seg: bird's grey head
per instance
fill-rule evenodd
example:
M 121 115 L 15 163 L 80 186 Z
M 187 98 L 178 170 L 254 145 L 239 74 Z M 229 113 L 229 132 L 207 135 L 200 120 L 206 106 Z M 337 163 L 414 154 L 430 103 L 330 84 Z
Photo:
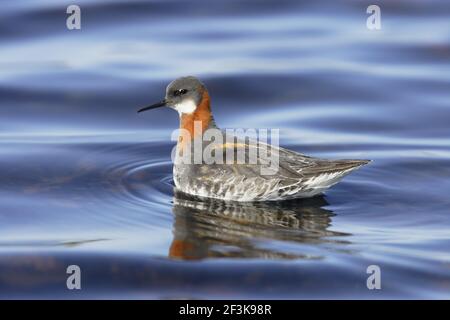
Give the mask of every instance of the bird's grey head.
M 140 112 L 159 107 L 166 106 L 170 107 L 178 111 L 180 115 L 193 113 L 201 102 L 205 88 L 204 84 L 199 80 L 192 76 L 178 78 L 173 81 L 167 86 L 166 91 L 165 99 L 150 106 L 141 109 L 137 112 Z

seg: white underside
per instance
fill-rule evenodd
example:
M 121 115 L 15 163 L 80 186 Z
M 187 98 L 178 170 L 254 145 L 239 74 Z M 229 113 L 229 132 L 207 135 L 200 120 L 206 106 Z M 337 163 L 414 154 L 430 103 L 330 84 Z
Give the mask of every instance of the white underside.
M 200 183 L 180 186 L 174 174 L 175 184 L 177 188 L 186 193 L 201 197 L 243 202 L 254 201 L 274 201 L 298 198 L 305 198 L 312 197 L 321 193 L 341 180 L 346 175 L 356 168 L 337 172 L 328 173 L 324 173 L 307 180 L 300 180 L 293 184 L 280 189 L 277 184 L 276 179 L 263 182 L 256 177 L 250 178 L 243 182 L 242 177 L 238 176 L 219 177 L 213 183 L 219 185 L 218 189 L 215 193 L 204 185 Z M 228 188 L 233 184 L 233 188 Z

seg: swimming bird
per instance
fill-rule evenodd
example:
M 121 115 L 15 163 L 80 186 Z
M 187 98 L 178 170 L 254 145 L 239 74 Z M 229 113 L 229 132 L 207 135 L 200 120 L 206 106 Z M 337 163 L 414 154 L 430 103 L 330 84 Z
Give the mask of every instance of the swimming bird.
M 166 87 L 165 99 L 137 111 L 141 112 L 161 107 L 171 107 L 179 113 L 180 121 L 180 132 L 177 144 L 173 169 L 173 180 L 178 191 L 202 198 L 212 198 L 233 201 L 276 201 L 315 196 L 337 183 L 346 175 L 371 161 L 369 160 L 331 160 L 312 157 L 271 144 L 244 137 L 235 136 L 230 139 L 227 130 L 220 130 L 215 123 L 211 110 L 209 93 L 205 85 L 194 76 L 177 78 Z M 207 150 L 211 152 L 199 152 L 195 148 L 200 146 L 202 151 Z M 208 135 L 216 138 L 204 139 Z

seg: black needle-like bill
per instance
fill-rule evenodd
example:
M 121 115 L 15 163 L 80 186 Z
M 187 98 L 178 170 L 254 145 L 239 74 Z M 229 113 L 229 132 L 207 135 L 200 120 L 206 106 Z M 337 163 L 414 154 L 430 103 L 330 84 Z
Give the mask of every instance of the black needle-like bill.
M 163 100 L 146 107 L 142 108 L 136 112 L 138 112 L 138 113 L 153 109 L 165 106 L 167 105 L 167 101 L 165 99 Z

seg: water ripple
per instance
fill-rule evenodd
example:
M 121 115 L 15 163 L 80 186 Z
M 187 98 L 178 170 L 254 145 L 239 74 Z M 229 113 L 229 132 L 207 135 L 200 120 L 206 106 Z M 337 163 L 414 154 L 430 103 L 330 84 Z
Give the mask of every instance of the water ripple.
M 0 297 L 68 297 L 65 288 L 65 265 L 82 264 L 84 277 L 93 290 L 83 290 L 83 297 L 291 298 L 374 298 L 365 285 L 367 265 L 378 264 L 382 268 L 383 288 L 377 298 L 448 298 L 450 285 L 449 239 L 450 137 L 449 2 L 445 0 L 421 1 L 377 1 L 382 9 L 382 31 L 367 31 L 365 6 L 356 0 L 342 2 L 258 1 L 192 1 L 188 7 L 180 0 L 144 2 L 140 1 L 82 0 L 82 30 L 67 31 L 64 19 L 68 1 L 19 1 L 2 3 L 0 15 L 0 203 Z M 162 98 L 167 82 L 187 73 L 199 76 L 209 86 L 216 122 L 223 127 L 280 128 L 280 144 L 309 155 L 331 158 L 367 158 L 375 161 L 346 178 L 320 198 L 276 204 L 243 204 L 203 201 L 174 192 L 170 156 L 174 141 L 170 142 L 171 131 L 179 125 L 175 112 L 163 109 L 137 116 L 137 108 Z

